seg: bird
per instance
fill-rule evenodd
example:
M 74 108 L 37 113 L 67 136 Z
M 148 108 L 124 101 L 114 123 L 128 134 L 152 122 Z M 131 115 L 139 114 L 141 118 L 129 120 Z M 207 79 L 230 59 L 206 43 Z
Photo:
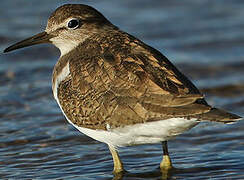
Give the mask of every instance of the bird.
M 60 51 L 60 56 L 54 68 L 52 76 L 52 89 L 55 100 L 69 123 L 84 134 L 96 140 L 107 144 L 112 156 L 114 166 L 113 173 L 117 174 L 125 172 L 123 164 L 118 153 L 119 147 L 147 144 L 162 143 L 163 157 L 159 166 L 162 171 L 170 171 L 173 167 L 169 153 L 167 142 L 203 121 L 211 121 L 229 124 L 238 121 L 242 117 L 214 107 L 207 103 L 203 95 L 192 82 L 175 67 L 162 53 L 114 25 L 103 15 L 93 7 L 83 4 L 64 4 L 56 9 L 49 17 L 45 31 L 17 43 L 5 49 L 5 53 L 32 45 L 44 43 L 50 43 L 56 46 Z

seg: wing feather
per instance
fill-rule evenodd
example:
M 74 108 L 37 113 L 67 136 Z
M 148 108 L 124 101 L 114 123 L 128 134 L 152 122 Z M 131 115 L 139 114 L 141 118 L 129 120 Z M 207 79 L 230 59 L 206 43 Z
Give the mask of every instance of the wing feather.
M 168 59 L 159 52 L 129 35 L 125 35 L 122 39 L 125 41 L 121 43 L 121 35 L 119 40 L 113 39 L 107 42 L 99 44 L 95 41 L 89 40 L 88 44 L 82 44 L 83 52 L 82 57 L 71 58 L 69 63 L 70 67 L 72 86 L 71 88 L 78 94 L 74 99 L 79 99 L 81 106 L 90 105 L 85 107 L 90 114 L 84 119 L 79 120 L 85 127 L 85 121 L 89 121 L 89 128 L 102 129 L 106 129 L 106 124 L 109 124 L 111 128 L 114 128 L 133 124 L 165 119 L 175 117 L 188 117 L 204 113 L 210 111 L 211 107 L 207 105 L 202 95 L 194 85 L 170 63 Z M 102 122 L 94 125 L 95 122 Z M 91 122 L 94 123 L 90 126 Z

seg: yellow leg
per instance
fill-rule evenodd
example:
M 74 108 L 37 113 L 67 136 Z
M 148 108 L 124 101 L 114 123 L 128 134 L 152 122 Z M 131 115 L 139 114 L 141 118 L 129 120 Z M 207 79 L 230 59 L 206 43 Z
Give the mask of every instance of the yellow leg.
M 123 166 L 122 161 L 121 161 L 119 156 L 118 153 L 114 147 L 110 146 L 109 145 L 109 149 L 112 155 L 113 160 L 114 164 L 114 168 L 113 173 L 116 174 L 123 172 L 124 170 Z
M 163 141 L 165 142 L 162 142 L 163 152 L 163 158 L 160 164 L 160 167 L 161 171 L 168 171 L 168 170 L 172 169 L 173 165 L 172 167 L 172 163 L 168 152 L 167 141 Z

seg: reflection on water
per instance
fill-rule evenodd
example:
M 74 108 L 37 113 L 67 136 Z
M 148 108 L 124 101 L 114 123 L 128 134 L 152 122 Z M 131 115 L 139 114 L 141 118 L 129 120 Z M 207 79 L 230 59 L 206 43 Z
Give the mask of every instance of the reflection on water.
M 112 158 L 106 145 L 95 141 L 77 131 L 66 122 L 52 96 L 51 87 L 51 77 L 52 69 L 58 57 L 58 52 L 54 47 L 47 45 L 40 46 L 26 49 L 5 55 L 0 55 L 0 170 L 0 179 L 122 179 L 122 177 L 112 175 L 113 164 Z M 171 59 L 205 94 L 209 103 L 232 111 L 244 117 L 244 39 L 243 28 L 244 4 L 242 0 L 231 1 L 183 0 L 179 2 L 175 0 L 156 1 L 136 0 L 132 1 L 126 0 L 112 3 L 102 0 L 96 3 L 87 1 L 87 3 L 96 7 L 108 17 L 112 22 L 158 49 Z M 170 179 L 244 179 L 244 144 L 243 140 L 244 120 L 235 124 L 227 125 L 212 123 L 203 123 L 173 140 L 169 142 L 169 148 L 175 169 L 167 174 Z M 12 0 L 1 2 L 0 11 L 1 26 L 0 31 L 0 46 L 1 50 L 12 43 L 43 30 L 50 12 L 65 1 L 54 0 L 51 2 L 47 0 L 39 1 Z M 166 176 L 160 173 L 159 166 L 162 156 L 161 144 L 156 145 L 147 145 L 124 148 L 120 149 L 120 155 L 128 172 L 123 175 L 123 179 L 161 179 Z

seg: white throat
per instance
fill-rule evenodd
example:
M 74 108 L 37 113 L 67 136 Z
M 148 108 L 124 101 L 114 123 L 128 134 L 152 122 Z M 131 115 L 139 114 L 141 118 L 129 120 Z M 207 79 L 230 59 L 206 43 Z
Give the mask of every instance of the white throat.
M 61 57 L 69 52 L 75 48 L 79 45 L 79 41 L 73 41 L 64 39 L 56 38 L 51 38 L 50 40 L 52 43 L 53 44 L 58 48 L 59 48 L 59 49 L 61 53 L 60 57 Z

